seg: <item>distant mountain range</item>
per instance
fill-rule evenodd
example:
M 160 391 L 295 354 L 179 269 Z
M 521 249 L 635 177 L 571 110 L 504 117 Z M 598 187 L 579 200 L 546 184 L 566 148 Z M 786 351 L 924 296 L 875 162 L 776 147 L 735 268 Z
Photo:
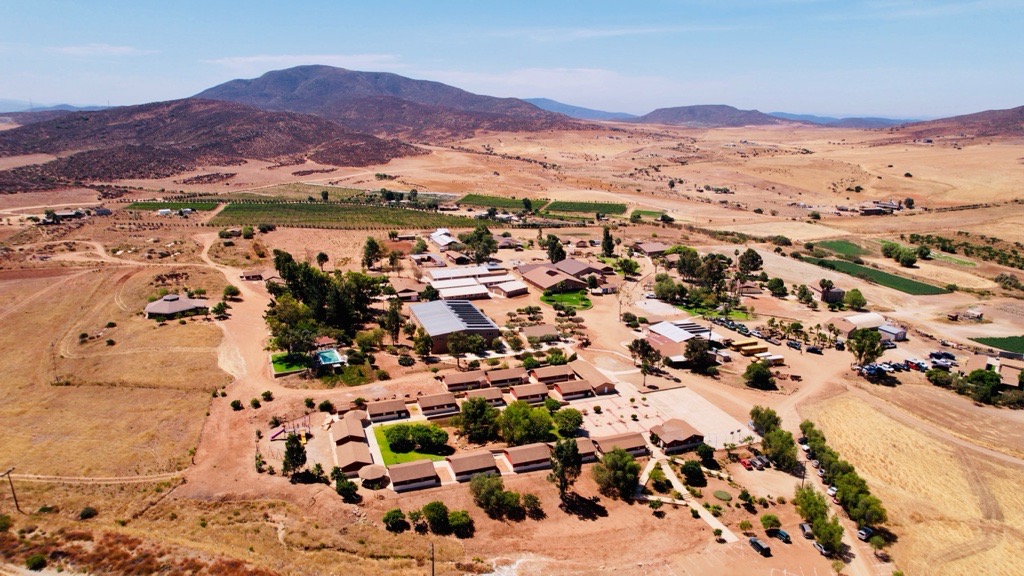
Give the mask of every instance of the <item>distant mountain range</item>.
M 609 112 L 566 104 L 545 98 L 525 98 L 524 101 L 532 104 L 541 109 L 562 114 L 576 119 L 598 121 L 610 121 L 631 120 L 638 117 L 632 114 L 619 112 Z
M 960 135 L 967 137 L 1024 136 L 1024 105 L 1016 108 L 997 110 L 992 110 L 947 118 L 906 124 L 890 128 L 893 133 L 903 133 L 918 138 L 928 138 L 942 136 L 949 136 L 956 137 Z
M 67 104 L 47 105 L 34 105 L 27 101 L 4 99 L 0 99 L 0 114 L 7 115 L 7 113 L 26 112 L 37 112 L 61 110 L 62 111 L 95 111 L 107 108 L 102 106 L 75 106 Z
M 342 166 L 361 166 L 385 163 L 396 157 L 425 153 L 420 149 L 400 142 L 352 132 L 335 123 L 312 115 L 267 111 L 236 103 L 197 99 L 174 101 L 114 108 L 96 112 L 69 112 L 59 117 L 0 132 L 0 157 L 38 153 L 61 154 L 61 158 L 39 165 L 33 165 L 0 172 L 0 191 L 54 189 L 80 182 L 141 178 L 164 178 L 206 165 L 232 165 L 251 160 L 301 164 L 307 159 L 323 164 Z
M 875 117 L 849 117 L 845 118 L 829 117 L 801 114 L 793 114 L 781 112 L 772 112 L 768 114 L 780 118 L 813 124 L 833 127 L 856 128 L 871 129 L 884 128 L 915 121 L 908 119 L 895 119 Z
M 634 120 L 638 123 L 649 124 L 660 124 L 702 128 L 755 126 L 766 125 L 797 124 L 797 122 L 771 116 L 755 110 L 741 110 L 731 106 L 723 105 L 696 105 L 657 109 Z
M 252 80 L 233 80 L 198 93 L 197 98 L 233 101 L 269 110 L 289 111 L 316 115 L 338 123 L 352 130 L 384 136 L 405 138 L 420 141 L 432 141 L 470 137 L 478 130 L 507 131 L 535 131 L 586 127 L 564 115 L 548 112 L 517 98 L 500 98 L 475 94 L 437 82 L 412 79 L 389 73 L 361 72 L 320 65 L 311 65 L 270 72 Z

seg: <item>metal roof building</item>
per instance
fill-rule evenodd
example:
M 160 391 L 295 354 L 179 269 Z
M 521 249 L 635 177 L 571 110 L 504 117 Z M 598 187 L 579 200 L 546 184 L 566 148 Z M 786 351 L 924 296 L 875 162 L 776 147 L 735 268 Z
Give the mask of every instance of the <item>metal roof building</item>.
M 501 334 L 498 326 L 470 302 L 466 300 L 440 300 L 431 302 L 410 305 L 410 312 L 415 323 L 422 327 L 433 341 L 433 352 L 443 352 L 447 351 L 448 336 L 455 332 L 464 332 L 468 334 L 477 334 L 483 337 L 488 343 Z

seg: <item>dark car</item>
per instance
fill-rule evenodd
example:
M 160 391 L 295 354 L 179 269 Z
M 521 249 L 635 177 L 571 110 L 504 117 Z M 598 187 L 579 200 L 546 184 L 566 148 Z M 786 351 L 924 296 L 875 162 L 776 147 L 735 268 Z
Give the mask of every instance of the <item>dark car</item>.
M 816 346 L 810 346 L 805 350 L 809 353 L 818 354 L 823 354 L 823 350 L 820 347 Z
M 769 536 L 778 539 L 786 543 L 791 543 L 791 539 L 788 533 L 783 530 L 779 529 L 771 529 L 766 532 Z
M 842 342 L 836 342 L 835 347 L 837 351 L 844 351 L 845 349 L 845 344 Z
M 769 546 L 764 542 L 758 538 L 752 537 L 748 539 L 750 544 L 754 549 L 754 550 L 760 554 L 765 557 L 771 557 L 771 550 Z
M 936 359 L 943 359 L 944 357 L 944 352 L 934 351 L 929 353 L 929 358 Z
M 939 353 L 941 357 L 941 358 L 949 360 L 955 360 L 956 356 L 955 355 L 951 353 L 946 351 L 943 351 Z
M 786 343 L 788 347 L 798 350 L 802 349 L 802 344 L 799 342 L 795 340 L 788 340 Z

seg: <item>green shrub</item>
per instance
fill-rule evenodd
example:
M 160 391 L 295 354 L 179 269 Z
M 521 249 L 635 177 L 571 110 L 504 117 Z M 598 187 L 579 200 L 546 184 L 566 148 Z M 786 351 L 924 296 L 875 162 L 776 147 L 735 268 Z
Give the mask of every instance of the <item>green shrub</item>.
M 231 407 L 234 411 L 238 411 L 243 410 L 243 406 L 241 401 L 236 399 L 232 401 L 230 405 Z
M 39 571 L 43 569 L 47 566 L 47 562 L 45 556 L 41 554 L 34 554 L 27 557 L 25 561 L 26 568 L 32 571 Z
M 97 510 L 91 507 L 87 506 L 87 507 L 83 508 L 79 515 L 79 520 L 87 520 L 93 518 L 98 515 Z

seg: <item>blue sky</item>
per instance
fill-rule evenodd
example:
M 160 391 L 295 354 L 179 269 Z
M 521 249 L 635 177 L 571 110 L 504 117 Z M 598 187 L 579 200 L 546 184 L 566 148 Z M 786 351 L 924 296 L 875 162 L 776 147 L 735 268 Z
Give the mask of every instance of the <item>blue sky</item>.
M 659 107 L 719 103 L 762 110 L 829 115 L 873 115 L 897 117 L 935 117 L 1024 105 L 1024 0 L 925 1 L 893 0 L 694 0 L 637 2 L 473 1 L 452 0 L 347 2 L 326 0 L 300 2 L 197 2 L 4 0 L 0 40 L 0 97 L 45 103 L 130 104 L 186 97 L 220 82 L 301 64 L 319 63 L 441 81 L 475 92 L 499 96 L 542 97 L 605 110 L 644 113 Z

